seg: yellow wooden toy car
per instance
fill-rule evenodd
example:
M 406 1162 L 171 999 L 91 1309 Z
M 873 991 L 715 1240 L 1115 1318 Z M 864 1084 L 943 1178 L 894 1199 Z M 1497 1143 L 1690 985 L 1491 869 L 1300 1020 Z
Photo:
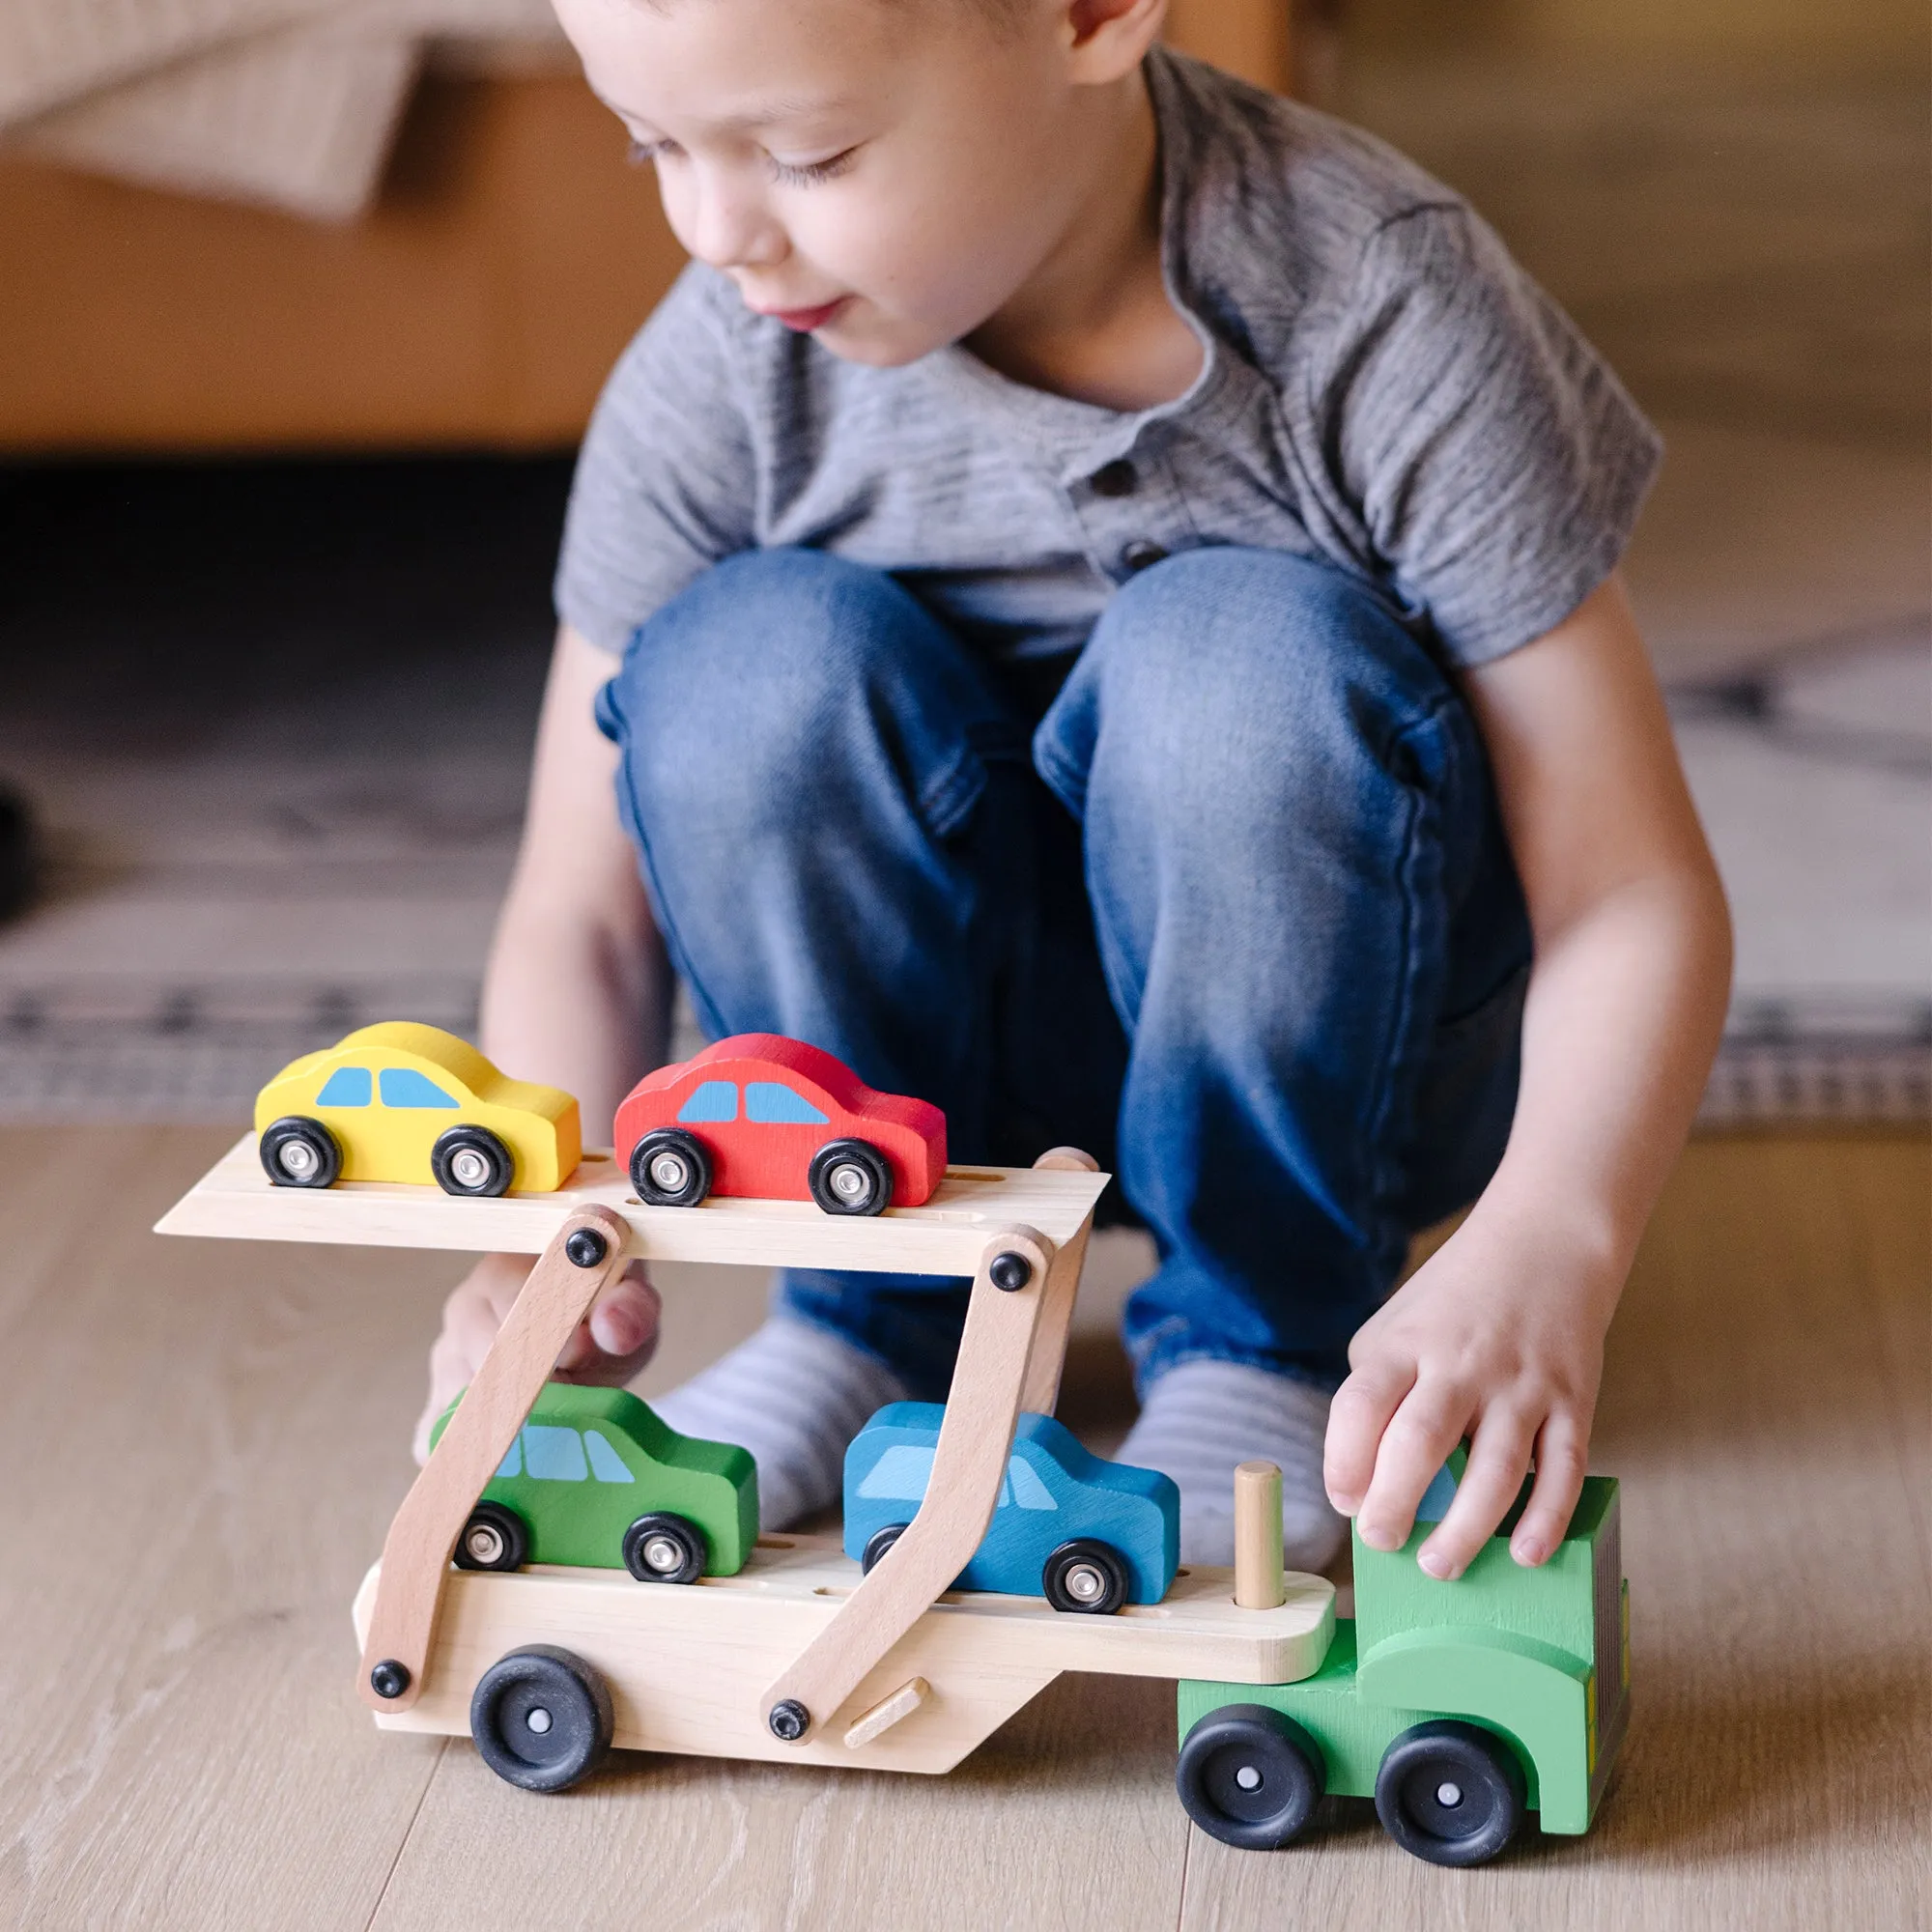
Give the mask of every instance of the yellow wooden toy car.
M 261 1091 L 254 1111 L 260 1156 L 270 1179 L 279 1185 L 322 1189 L 340 1179 L 436 1183 L 452 1196 L 497 1196 L 511 1189 L 539 1193 L 559 1188 L 582 1157 L 578 1101 L 560 1089 L 508 1079 L 475 1049 L 455 1036 L 425 1024 L 386 1022 L 358 1029 L 333 1047 L 298 1058 Z

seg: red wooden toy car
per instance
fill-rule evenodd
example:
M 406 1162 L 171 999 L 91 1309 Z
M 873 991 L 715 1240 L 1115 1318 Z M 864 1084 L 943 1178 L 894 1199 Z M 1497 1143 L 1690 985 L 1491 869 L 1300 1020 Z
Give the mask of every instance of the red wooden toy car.
M 933 1195 L 947 1165 L 945 1116 L 923 1100 L 875 1092 L 829 1052 L 778 1035 L 747 1034 L 720 1040 L 685 1063 L 669 1065 L 647 1075 L 621 1103 L 615 1118 L 615 1146 L 641 1202 L 654 1206 L 696 1206 L 709 1195 L 814 1200 L 828 1214 L 877 1215 L 890 1206 L 918 1207 Z

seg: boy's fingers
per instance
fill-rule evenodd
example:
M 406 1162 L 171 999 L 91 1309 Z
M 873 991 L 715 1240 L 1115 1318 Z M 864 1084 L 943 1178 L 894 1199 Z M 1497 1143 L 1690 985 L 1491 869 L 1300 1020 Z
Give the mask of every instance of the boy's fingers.
M 1412 1367 L 1377 1366 L 1354 1371 L 1341 1385 L 1332 1400 L 1325 1437 L 1323 1480 L 1330 1502 L 1340 1514 L 1353 1516 L 1374 1475 L 1378 1445 L 1389 1420 L 1413 1385 Z
M 641 1355 L 646 1359 L 655 1350 L 661 1317 L 661 1298 L 638 1264 L 634 1264 L 600 1293 L 587 1321 L 593 1341 L 609 1357 L 628 1359 Z
M 1520 1492 L 1536 1433 L 1533 1418 L 1499 1407 L 1485 1411 L 1475 1435 L 1464 1474 L 1447 1514 L 1417 1553 L 1418 1565 L 1430 1576 L 1445 1580 L 1461 1576 L 1491 1537 Z
M 1531 1568 L 1546 1562 L 1564 1536 L 1577 1504 L 1587 1468 L 1587 1426 L 1566 1411 L 1555 1411 L 1545 1421 L 1537 1442 L 1537 1472 L 1529 1502 L 1512 1536 L 1511 1548 L 1516 1561 Z
M 639 1264 L 632 1264 L 617 1280 L 603 1289 L 588 1315 L 573 1333 L 556 1360 L 556 1373 L 561 1378 L 601 1385 L 622 1385 L 647 1364 L 657 1345 L 661 1302 Z
M 1402 1404 L 1384 1431 L 1376 1459 L 1375 1473 L 1357 1518 L 1358 1530 L 1368 1547 L 1385 1551 L 1401 1548 L 1412 1530 L 1415 1508 L 1451 1450 L 1462 1440 L 1474 1406 L 1466 1392 L 1418 1383 Z

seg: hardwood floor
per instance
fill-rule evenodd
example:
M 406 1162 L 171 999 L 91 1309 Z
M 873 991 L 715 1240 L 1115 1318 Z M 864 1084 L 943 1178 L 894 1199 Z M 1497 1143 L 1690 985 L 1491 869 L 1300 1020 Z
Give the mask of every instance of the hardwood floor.
M 1304 1846 L 1277 1855 L 1232 1853 L 1190 1829 L 1172 1793 L 1173 1702 L 1164 1685 L 1065 1678 L 945 1779 L 630 1758 L 560 1800 L 520 1795 L 488 1775 L 469 1746 L 377 1734 L 353 1696 L 348 1601 L 404 1488 L 425 1341 L 457 1262 L 419 1255 L 155 1239 L 151 1221 L 219 1151 L 226 1135 L 188 1128 L 0 1131 L 0 1924 L 33 1927 L 1228 1927 L 1417 1925 L 1901 1927 L 1925 1924 L 1932 1462 L 1928 1145 L 1922 1137 L 1711 1139 L 1692 1146 L 1660 1212 L 1612 1337 L 1596 1460 L 1624 1478 L 1637 1706 L 1624 1767 L 1587 1839 L 1533 1841 L 1497 1867 L 1458 1875 L 1408 1861 L 1350 1804 Z M 680 1270 L 667 1282 L 672 1335 L 652 1381 L 671 1379 L 758 1318 L 755 1275 Z M 1089 1325 L 1069 1388 L 1079 1426 L 1104 1438 L 1124 1386 Z

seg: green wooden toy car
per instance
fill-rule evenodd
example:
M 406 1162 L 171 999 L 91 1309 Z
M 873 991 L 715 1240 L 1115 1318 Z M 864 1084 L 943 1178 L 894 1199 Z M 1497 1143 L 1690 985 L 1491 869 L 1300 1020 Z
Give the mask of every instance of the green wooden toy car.
M 1458 1580 L 1434 1580 L 1416 1565 L 1416 1552 L 1452 1497 L 1465 1460 L 1460 1449 L 1424 1500 L 1413 1533 L 1402 1551 L 1378 1552 L 1354 1537 L 1355 1618 L 1339 1620 L 1325 1661 L 1314 1676 L 1279 1687 L 1184 1681 L 1179 1688 L 1179 1797 L 1194 1821 L 1224 1843 L 1271 1850 L 1299 1836 L 1323 1794 L 1373 1797 L 1383 1827 L 1407 1851 L 1437 1865 L 1477 1865 L 1500 1854 L 1532 1809 L 1546 1833 L 1585 1833 L 1600 1803 L 1629 1719 L 1628 1588 L 1621 1572 L 1618 1487 L 1613 1479 L 1589 1477 L 1564 1541 L 1542 1569 L 1517 1566 L 1507 1545 L 1516 1510 Z
M 527 1562 L 593 1568 L 625 1568 L 640 1581 L 691 1583 L 702 1576 L 732 1576 L 745 1566 L 757 1537 L 758 1510 L 754 1459 L 741 1447 L 683 1436 L 667 1426 L 646 1404 L 626 1390 L 550 1382 L 546 1387 L 458 1538 L 453 1559 L 461 1569 L 513 1571 Z M 460 1400 L 460 1395 L 434 1426 L 433 1448 Z

